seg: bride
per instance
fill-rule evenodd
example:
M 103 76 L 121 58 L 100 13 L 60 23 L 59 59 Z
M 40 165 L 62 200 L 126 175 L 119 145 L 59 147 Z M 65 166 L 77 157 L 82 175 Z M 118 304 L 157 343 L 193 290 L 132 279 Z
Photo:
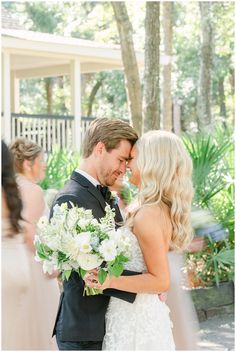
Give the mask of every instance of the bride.
M 169 310 L 166 304 L 160 300 L 157 294 L 168 290 L 170 286 L 170 277 L 168 261 L 168 250 L 180 251 L 185 249 L 191 240 L 190 210 L 193 191 L 191 179 L 192 165 L 191 160 L 185 149 L 181 139 L 172 133 L 164 131 L 150 131 L 142 136 L 133 148 L 128 166 L 131 171 L 130 182 L 139 188 L 138 198 L 130 213 L 123 229 L 130 238 L 132 246 L 131 260 L 126 264 L 126 269 L 142 272 L 142 274 L 133 276 L 108 277 L 102 286 L 99 282 L 96 271 L 91 272 L 85 276 L 85 281 L 88 286 L 102 289 L 111 288 L 137 293 L 135 302 L 131 304 L 111 297 L 106 315 L 106 332 L 103 343 L 103 350 L 174 350 L 175 347 L 171 328 L 172 324 L 169 317 Z

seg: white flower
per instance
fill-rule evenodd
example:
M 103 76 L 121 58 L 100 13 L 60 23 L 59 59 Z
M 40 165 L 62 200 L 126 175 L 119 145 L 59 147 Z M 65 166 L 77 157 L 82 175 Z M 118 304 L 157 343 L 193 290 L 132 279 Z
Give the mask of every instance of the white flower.
M 82 232 L 75 239 L 77 244 L 80 251 L 84 253 L 89 253 L 92 249 L 92 248 L 90 244 L 91 235 L 90 232 Z
M 95 254 L 81 253 L 80 253 L 77 258 L 77 261 L 80 267 L 84 270 L 90 270 L 94 269 L 98 267 L 102 264 L 103 260 L 104 259 L 99 258 L 99 256 Z
M 70 257 L 72 259 L 76 261 L 79 253 L 79 248 L 75 238 L 74 238 L 67 236 L 67 237 L 65 236 L 62 240 L 61 247 L 61 251 L 66 255 Z
M 60 270 L 63 271 L 71 270 L 73 266 L 72 266 L 70 262 L 63 262 L 60 267 Z M 77 269 L 78 265 L 77 263 L 77 266 L 74 268 Z
M 67 221 L 67 225 L 70 229 L 71 228 L 75 227 L 77 223 L 79 218 L 78 215 L 78 209 L 75 207 L 74 207 L 70 209 L 67 216 L 66 221 Z
M 50 261 L 46 260 L 44 260 L 43 263 L 43 271 L 46 275 L 46 273 L 51 274 L 53 273 L 54 269 L 54 263 Z
M 109 239 L 114 240 L 112 241 L 117 242 L 119 239 L 119 234 L 117 229 L 117 231 L 115 230 L 110 230 L 112 231 L 108 231 L 108 233 Z
M 65 201 L 65 203 L 62 203 L 60 206 L 60 208 L 62 212 L 66 212 L 67 208 L 68 210 L 68 205 Z
M 99 224 L 98 220 L 94 218 L 94 219 L 91 220 L 91 224 L 94 226 L 97 226 Z
M 90 219 L 86 219 L 83 218 L 79 219 L 78 224 L 81 228 L 85 228 L 90 222 Z
M 48 224 L 49 222 L 47 217 L 46 216 L 42 216 L 39 220 L 37 224 L 37 225 L 39 229 L 40 230 L 44 229 Z
M 105 261 L 110 261 L 114 260 L 117 255 L 116 245 L 114 241 L 112 240 L 105 239 L 101 244 L 99 248 L 99 251 L 102 255 Z
M 130 254 L 131 245 L 130 243 L 130 239 L 127 235 L 124 228 L 120 229 L 111 231 L 108 232 L 109 239 L 113 241 L 116 245 L 118 255 L 119 254 L 122 254 L 121 253 L 126 256 L 129 256 Z
M 54 218 L 51 218 L 50 223 L 51 226 L 55 228 L 59 228 L 58 227 L 65 224 L 66 214 L 59 214 L 59 213 L 56 215 L 52 217 Z
M 92 248 L 90 244 L 86 242 L 83 243 L 83 241 L 80 246 L 80 251 L 84 253 L 88 253 L 91 252 Z
M 42 259 L 36 254 L 34 257 L 35 261 L 38 262 L 42 262 Z
M 57 216 L 58 215 L 65 214 L 68 208 L 68 207 L 67 203 L 63 203 L 60 205 L 56 204 L 53 208 L 53 217 Z

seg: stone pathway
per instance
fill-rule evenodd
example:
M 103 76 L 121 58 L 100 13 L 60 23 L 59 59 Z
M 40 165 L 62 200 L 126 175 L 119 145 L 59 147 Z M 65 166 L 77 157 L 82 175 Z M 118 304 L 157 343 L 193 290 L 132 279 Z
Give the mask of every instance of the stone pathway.
M 235 333 L 234 329 L 235 327 L 234 314 L 226 314 L 228 315 L 216 316 L 200 323 L 199 340 L 198 346 L 198 350 L 213 351 L 231 351 L 235 350 Z

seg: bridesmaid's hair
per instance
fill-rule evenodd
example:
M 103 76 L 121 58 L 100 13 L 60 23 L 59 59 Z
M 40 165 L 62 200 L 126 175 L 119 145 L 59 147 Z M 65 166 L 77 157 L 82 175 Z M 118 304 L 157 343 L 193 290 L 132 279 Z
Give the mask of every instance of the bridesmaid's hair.
M 42 148 L 37 144 L 29 140 L 22 138 L 17 138 L 11 143 L 10 148 L 11 151 L 13 155 L 14 165 L 15 171 L 18 173 L 23 173 L 23 164 L 24 160 L 27 160 L 32 162 L 33 163 L 35 159 L 39 156 L 40 153 L 42 153 Z
M 21 215 L 22 207 L 22 203 L 16 181 L 15 176 L 12 156 L 6 144 L 2 140 L 1 148 L 2 146 L 2 185 L 7 206 L 9 211 L 10 217 L 10 223 L 12 232 L 8 235 L 12 235 L 20 232 L 21 228 L 19 223 L 22 219 Z
M 192 175 L 192 161 L 185 148 L 181 139 L 173 133 L 167 131 L 155 130 L 144 134 L 136 144 L 138 152 L 137 162 L 137 166 L 140 172 L 141 184 L 140 191 L 137 198 L 137 202 L 138 206 L 131 213 L 128 222 L 131 226 L 134 216 L 141 207 L 156 204 L 166 204 L 170 210 L 170 218 L 173 230 L 171 241 L 171 248 L 178 251 L 185 250 L 193 237 L 190 216 L 191 208 L 191 204 L 193 196 Z

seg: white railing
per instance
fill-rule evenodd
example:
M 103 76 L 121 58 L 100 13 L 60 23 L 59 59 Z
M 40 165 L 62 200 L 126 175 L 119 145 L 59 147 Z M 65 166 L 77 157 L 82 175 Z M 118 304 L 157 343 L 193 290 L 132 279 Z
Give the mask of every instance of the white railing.
M 18 137 L 26 138 L 33 141 L 41 146 L 44 150 L 47 153 L 51 151 L 53 145 L 57 145 L 61 148 L 74 148 L 75 144 L 74 137 L 74 131 L 75 125 L 73 116 L 40 115 L 16 114 L 12 112 L 11 137 L 12 141 L 13 140 Z M 83 140 L 84 135 L 89 125 L 95 118 L 86 118 L 82 117 L 81 122 L 81 140 Z

